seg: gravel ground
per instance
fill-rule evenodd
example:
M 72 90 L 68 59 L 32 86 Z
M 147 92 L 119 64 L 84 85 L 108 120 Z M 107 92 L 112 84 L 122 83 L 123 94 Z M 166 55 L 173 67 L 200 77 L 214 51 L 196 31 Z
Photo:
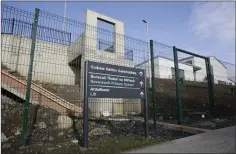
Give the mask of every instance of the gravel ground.
M 30 110 L 30 115 L 29 126 L 33 126 L 32 134 L 28 146 L 24 147 L 19 147 L 19 142 L 21 131 L 21 127 L 23 115 L 23 105 L 21 100 L 12 99 L 8 96 L 2 94 L 1 103 L 2 114 L 1 118 L 2 122 L 1 127 L 2 125 L 2 153 L 7 154 L 21 153 L 27 154 L 31 154 L 35 153 L 39 154 L 52 153 L 76 153 L 81 152 L 82 134 L 83 127 L 81 119 L 72 119 L 66 116 L 63 116 L 48 108 L 40 107 L 37 109 L 37 105 L 31 105 Z M 148 139 L 144 139 L 144 123 L 141 117 L 130 117 L 129 121 L 126 117 L 112 117 L 102 120 L 93 120 L 89 121 L 89 149 L 87 152 L 96 153 L 105 149 L 110 149 L 111 153 L 124 150 L 129 150 L 129 148 L 135 148 L 156 143 L 172 140 L 192 135 L 192 134 L 176 131 L 174 131 L 167 129 L 161 125 L 157 125 L 157 131 L 153 130 L 152 124 L 149 125 L 149 135 Z M 189 120 L 185 120 L 185 125 L 209 129 L 215 129 L 233 125 L 236 120 L 235 116 L 230 118 L 223 118 L 207 120 L 208 119 Z M 33 116 L 37 110 L 37 114 L 35 122 Z M 59 125 L 60 121 L 59 119 L 67 120 Z M 168 121 L 171 123 L 176 123 L 176 121 Z
M 49 153 L 54 151 L 67 153 L 72 152 L 78 152 L 80 146 L 82 141 L 82 120 L 78 119 L 71 119 L 68 117 L 61 118 L 70 120 L 61 124 L 65 125 L 58 125 L 58 120 L 61 115 L 54 111 L 48 108 L 40 107 L 39 106 L 38 110 L 36 105 L 31 105 L 30 109 L 30 113 L 29 126 L 33 126 L 32 128 L 32 135 L 26 147 L 20 147 L 19 142 L 21 131 L 21 127 L 23 116 L 23 102 L 19 100 L 14 99 L 10 99 L 8 95 L 1 95 L 1 102 L 2 114 L 1 118 L 2 122 L 2 136 L 5 138 L 2 138 L 2 153 L 6 154 L 23 153 Z M 157 131 L 154 131 L 150 125 L 149 139 L 148 143 L 144 136 L 144 123 L 136 118 L 136 120 L 120 121 L 115 121 L 114 119 L 111 121 L 89 121 L 89 144 L 90 150 L 101 146 L 100 143 L 107 140 L 119 140 L 116 138 L 122 138 L 123 142 L 129 140 L 133 140 L 129 142 L 137 141 L 136 137 L 141 137 L 140 142 L 135 145 L 146 145 L 160 141 L 164 141 L 171 140 L 191 135 L 191 134 L 168 130 L 161 126 L 157 126 Z M 37 113 L 34 120 L 33 116 L 37 110 Z M 108 146 L 114 146 L 113 144 Z

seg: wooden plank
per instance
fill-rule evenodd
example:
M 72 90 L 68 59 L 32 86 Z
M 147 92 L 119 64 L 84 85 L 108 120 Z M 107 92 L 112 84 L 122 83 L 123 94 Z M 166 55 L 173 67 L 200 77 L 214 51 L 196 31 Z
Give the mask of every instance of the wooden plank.
M 193 127 L 181 125 L 173 124 L 162 122 L 158 122 L 158 124 L 160 124 L 166 127 L 167 128 L 172 130 L 181 131 L 189 133 L 194 134 L 202 133 L 212 131 L 212 130 L 205 129 Z

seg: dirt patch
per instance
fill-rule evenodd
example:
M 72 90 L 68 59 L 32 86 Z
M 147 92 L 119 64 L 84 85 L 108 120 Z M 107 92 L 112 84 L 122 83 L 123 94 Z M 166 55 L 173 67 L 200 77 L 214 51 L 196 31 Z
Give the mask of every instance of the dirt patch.
M 70 128 L 60 129 L 58 124 L 58 120 L 61 115 L 58 113 L 48 108 L 40 107 L 37 110 L 37 105 L 30 105 L 29 125 L 29 129 L 31 133 L 27 146 L 23 147 L 19 145 L 23 116 L 23 106 L 22 101 L 11 99 L 7 96 L 2 94 L 1 100 L 2 114 L 2 132 L 5 136 L 5 138 L 2 142 L 2 153 L 6 154 L 23 153 L 21 154 L 46 153 L 50 154 L 53 153 L 77 153 L 81 152 L 82 134 L 83 129 L 82 124 L 82 120 L 78 119 L 72 119 L 72 123 L 68 125 L 68 120 L 63 123 L 70 126 Z M 144 138 L 144 123 L 140 120 L 129 120 L 127 121 L 89 121 L 89 150 L 85 153 L 97 153 L 102 152 L 106 149 L 111 152 L 117 153 L 131 149 L 143 146 L 175 139 L 191 135 L 185 133 L 169 130 L 159 125 L 157 131 L 153 131 L 151 124 L 149 129 L 150 129 L 149 139 Z M 36 110 L 38 114 L 35 114 Z
M 82 105 L 82 101 L 80 97 L 80 89 L 79 85 L 62 85 L 47 83 L 41 83 L 41 86 L 51 92 L 64 99 L 73 104 L 77 104 L 76 105 L 80 106 Z
M 161 117 L 165 120 L 177 120 L 177 109 L 175 85 L 175 80 L 160 79 L 156 79 L 156 91 L 157 101 L 156 99 L 157 107 L 157 112 L 158 118 Z M 197 112 L 203 112 L 206 114 L 208 113 L 210 108 L 209 99 L 208 89 L 202 88 L 189 87 L 185 87 L 181 89 L 182 98 L 183 118 L 189 117 L 189 113 L 194 111 Z M 228 85 L 214 85 L 215 97 L 215 102 L 216 106 L 215 110 L 215 114 L 217 118 L 223 118 L 227 117 L 236 116 L 236 104 L 233 102 L 236 102 L 236 95 L 232 93 L 232 88 L 236 88 Z M 152 99 L 152 92 L 149 88 L 148 94 L 149 114 L 150 118 L 153 114 Z M 206 83 L 197 83 L 184 80 L 185 84 L 189 84 L 194 85 L 200 87 L 207 86 Z
M 35 104 L 31 104 L 29 110 L 29 122 L 28 126 L 29 132 L 29 138 L 28 143 L 29 145 L 41 143 L 46 144 L 51 142 L 55 143 L 73 139 L 73 130 L 72 128 L 60 130 L 57 123 L 57 119 L 60 114 L 53 110 L 39 106 Z M 20 138 L 22 129 L 23 115 L 23 105 L 24 101 L 19 98 L 11 99 L 10 97 L 13 95 L 5 95 L 1 94 L 1 104 L 2 114 L 1 118 L 2 122 L 1 125 L 2 131 L 8 139 L 6 142 L 2 142 L 3 147 L 2 150 L 3 153 L 13 153 L 19 150 L 20 144 Z M 63 135 L 59 135 L 62 131 Z

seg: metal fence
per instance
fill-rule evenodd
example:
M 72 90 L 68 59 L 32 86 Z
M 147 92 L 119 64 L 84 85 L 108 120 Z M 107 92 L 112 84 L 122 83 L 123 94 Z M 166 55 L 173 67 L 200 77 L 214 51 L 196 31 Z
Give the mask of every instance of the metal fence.
M 114 42 L 107 42 L 102 40 L 98 40 L 98 50 L 102 50 L 110 52 L 114 52 L 115 48 L 114 50 Z M 133 50 L 127 49 L 128 48 L 124 48 L 124 59 L 125 59 L 133 61 Z
M 37 35 L 38 33 L 37 38 L 39 40 L 55 43 L 56 43 L 64 45 L 70 45 L 71 41 L 71 34 L 67 32 L 44 26 L 38 25 L 37 28 Z M 8 34 L 17 35 L 25 37 L 31 38 L 31 35 L 33 23 L 30 23 L 15 19 L 15 18 L 11 19 L 1 19 L 2 21 L 1 20 L 2 26 L 1 24 L 2 33 Z
M 210 102 L 208 92 L 210 88 L 196 88 L 197 87 L 207 85 L 210 77 L 206 78 L 209 74 L 206 70 L 206 62 L 195 61 L 195 65 L 185 58 L 191 59 L 194 54 L 179 53 L 178 60 L 174 55 L 173 47 L 155 41 L 147 42 L 116 33 L 97 27 L 89 25 L 70 19 L 36 9 L 34 13 L 8 6 L 2 4 L 1 37 L 1 52 L 2 82 L 1 86 L 4 92 L 12 97 L 15 97 L 25 103 L 17 106 L 17 112 L 13 114 L 5 114 L 3 118 L 10 119 L 12 115 L 17 118 L 15 122 L 22 133 L 21 138 L 22 143 L 26 141 L 29 144 L 41 141 L 48 144 L 44 152 L 49 151 L 49 145 L 70 142 L 72 138 L 77 141 L 82 141 L 83 125 L 82 115 L 83 111 L 84 63 L 87 60 L 128 67 L 145 69 L 147 78 L 149 114 L 150 120 L 154 120 L 154 127 L 156 120 L 180 120 L 180 112 L 184 112 L 184 118 L 190 112 L 198 110 L 196 106 L 204 106 L 204 108 L 199 107 L 199 111 L 205 112 L 209 110 L 206 104 Z M 127 134 L 132 133 L 138 135 L 143 135 L 144 131 L 143 124 L 138 125 L 130 121 L 130 119 L 142 121 L 144 113 L 143 108 L 143 102 L 138 99 L 94 99 L 90 98 L 88 103 L 89 109 L 89 143 L 92 142 L 97 134 L 102 136 L 107 135 Z M 217 70 L 213 68 L 213 74 L 215 81 L 228 84 L 226 91 L 232 89 L 233 81 L 226 80 L 229 75 L 222 75 L 222 70 Z M 193 85 L 190 87 L 183 87 L 182 91 L 183 97 L 183 111 L 179 111 L 181 107 L 176 104 L 180 99 L 177 92 L 181 91 L 176 84 L 181 81 Z M 97 125 L 97 120 L 109 121 L 109 125 Z M 204 69 L 195 77 L 194 70 L 200 69 Z M 19 144 L 20 137 L 14 140 L 15 147 Z M 222 100 L 217 102 L 216 92 L 213 94 L 216 98 L 216 104 L 222 104 Z M 231 65 L 225 68 L 230 68 L 235 71 L 235 65 Z M 222 88 L 213 87 L 221 93 Z M 11 127 L 8 123 L 3 129 Z M 178 71 L 176 69 L 176 64 L 180 65 Z M 201 101 L 197 101 L 198 97 L 202 97 Z M 149 59 L 149 49 L 152 52 Z M 225 69 L 226 73 L 231 69 Z M 175 74 L 179 74 L 177 80 Z M 10 136 L 13 132 L 8 132 Z M 193 86 L 196 90 L 192 90 Z
M 225 67 L 227 71 L 226 72 L 228 79 L 229 79 L 228 82 L 223 82 L 223 84 L 233 85 L 235 82 L 236 81 L 235 76 L 236 72 L 235 74 L 236 66 L 236 65 L 231 63 L 219 60 L 221 64 Z M 215 71 L 219 74 L 218 72 L 221 70 L 217 70 Z
M 21 132 L 21 138 L 15 140 L 15 145 L 18 145 L 20 141 L 29 145 L 36 142 L 44 142 L 48 144 L 56 144 L 69 142 L 73 139 L 82 142 L 82 128 L 83 99 L 84 62 L 87 60 L 122 66 L 133 67 L 147 58 L 148 48 L 149 43 L 123 35 L 114 33 L 106 30 L 69 19 L 64 20 L 64 18 L 38 9 L 33 13 L 8 6 L 2 4 L 2 16 L 1 25 L 2 31 L 1 35 L 2 39 L 1 45 L 2 55 L 1 59 L 2 73 L 2 88 L 7 94 L 16 96 L 26 102 L 17 108 L 19 111 L 17 127 L 19 127 Z M 89 143 L 95 139 L 97 132 L 102 129 L 102 133 L 115 135 L 121 133 L 125 134 L 131 132 L 135 134 L 143 136 L 144 132 L 142 124 L 134 130 L 128 130 L 133 124 L 128 120 L 136 115 L 140 115 L 142 121 L 143 109 L 143 102 L 138 99 L 94 99 L 90 98 L 88 103 L 89 105 Z M 106 127 L 97 124 L 97 120 L 103 117 L 103 120 L 110 121 L 112 125 L 106 125 Z M 106 120 L 106 114 L 111 115 Z

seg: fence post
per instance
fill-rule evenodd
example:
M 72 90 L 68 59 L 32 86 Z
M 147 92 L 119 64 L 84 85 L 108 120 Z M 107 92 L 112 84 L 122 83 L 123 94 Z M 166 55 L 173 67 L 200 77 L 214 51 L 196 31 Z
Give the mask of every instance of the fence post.
M 84 70 L 84 100 L 83 115 L 83 146 L 86 148 L 88 148 L 88 122 L 89 118 L 88 111 L 88 95 L 87 91 L 88 85 L 87 80 L 88 82 L 88 62 L 90 61 L 85 61 Z
M 31 37 L 32 41 L 31 46 L 30 60 L 29 63 L 28 76 L 27 81 L 26 94 L 24 106 L 23 128 L 22 130 L 20 143 L 23 144 L 25 144 L 26 139 L 27 141 L 28 133 L 28 120 L 30 101 L 30 93 L 32 77 L 33 65 L 34 57 L 35 47 L 37 31 L 38 22 L 39 12 L 40 11 L 37 7 L 35 10 L 34 21 L 32 29 L 32 33 Z
M 210 63 L 210 59 L 209 57 L 205 59 L 206 65 L 207 76 L 208 84 L 209 92 L 210 108 L 210 115 L 213 116 L 214 116 L 215 103 L 214 94 L 214 80 L 212 72 L 212 68 Z
M 69 47 L 72 43 L 71 38 L 71 34 L 70 32 L 69 39 Z
M 147 84 L 146 78 L 147 80 L 146 75 L 146 70 L 144 70 L 144 86 L 145 84 L 144 91 L 145 95 L 144 102 L 144 116 L 145 130 L 145 137 L 148 138 L 149 136 L 149 127 L 148 127 L 149 125 L 148 122 L 149 124 L 148 119 L 148 101 L 147 94 L 148 96 L 147 91 L 147 87 L 146 82 Z
M 152 81 L 152 94 L 153 110 L 153 114 L 154 126 L 154 130 L 156 130 L 156 90 L 155 75 L 154 60 L 154 53 L 153 49 L 154 51 L 153 46 L 153 40 L 150 40 L 150 47 L 151 61 L 151 65 Z
M 174 59 L 175 73 L 176 89 L 177 105 L 178 121 L 179 126 L 181 124 L 182 116 L 182 109 L 181 94 L 181 89 L 180 84 L 179 73 L 178 60 L 178 56 L 176 47 L 174 45 L 173 50 Z
M 12 23 L 11 33 L 13 36 L 14 31 L 15 19 L 14 17 Z
M 98 44 L 98 50 L 101 50 L 101 46 L 100 48 L 101 44 L 99 39 Z

